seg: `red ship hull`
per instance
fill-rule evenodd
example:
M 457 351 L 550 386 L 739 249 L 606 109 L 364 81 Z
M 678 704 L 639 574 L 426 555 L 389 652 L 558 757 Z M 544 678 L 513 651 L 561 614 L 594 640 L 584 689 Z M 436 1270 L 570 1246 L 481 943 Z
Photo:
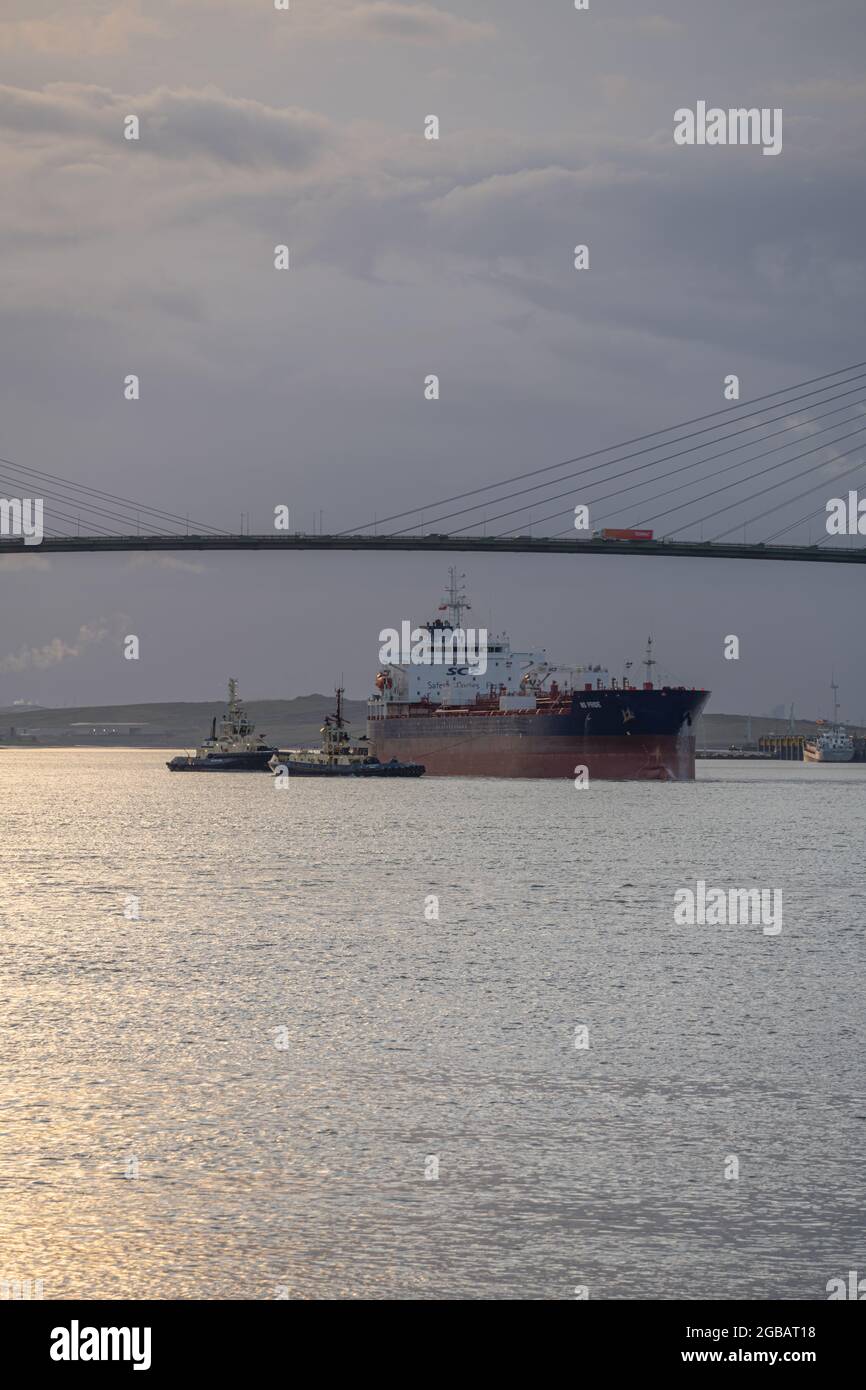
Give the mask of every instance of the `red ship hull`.
M 539 698 L 533 708 L 503 709 L 495 695 L 469 706 L 425 708 L 421 705 L 397 704 L 376 718 L 373 710 L 366 729 L 372 753 L 382 761 L 421 762 L 430 776 L 463 776 L 509 778 L 575 779 L 578 769 L 586 768 L 590 779 L 679 781 L 695 779 L 695 723 L 708 698 L 708 691 L 645 685 L 641 690 L 630 687 L 590 688 L 566 694 Z
M 402 730 L 400 719 L 369 722 L 371 751 L 383 762 L 393 758 L 424 763 L 427 776 L 464 776 L 510 778 L 574 779 L 578 768 L 586 767 L 590 780 L 695 780 L 695 738 L 689 734 L 668 735 L 650 734 L 627 736 L 550 736 L 500 732 L 462 732 L 454 739 L 448 738 L 446 728 L 431 736 Z

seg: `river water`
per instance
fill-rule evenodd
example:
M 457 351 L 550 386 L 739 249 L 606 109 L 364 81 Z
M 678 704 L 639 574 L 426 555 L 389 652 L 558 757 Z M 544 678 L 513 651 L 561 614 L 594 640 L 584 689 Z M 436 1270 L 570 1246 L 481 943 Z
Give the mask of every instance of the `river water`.
M 863 1069 L 866 765 L 701 764 L 694 785 L 439 780 L 325 783 L 303 778 L 278 789 L 267 775 L 170 776 L 158 751 L 4 749 L 0 754 L 0 1003 L 0 1280 L 42 1282 L 44 1298 L 574 1298 L 581 1288 L 593 1299 L 824 1299 L 828 1279 L 866 1268 L 866 1082 Z M 676 924 L 673 894 L 696 883 L 781 890 L 783 928 Z

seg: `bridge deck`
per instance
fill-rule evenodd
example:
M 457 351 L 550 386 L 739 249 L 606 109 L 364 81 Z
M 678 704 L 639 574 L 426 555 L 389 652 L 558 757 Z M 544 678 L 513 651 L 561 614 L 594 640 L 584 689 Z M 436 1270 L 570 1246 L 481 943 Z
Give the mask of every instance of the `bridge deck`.
M 153 551 L 290 550 L 418 551 L 445 552 L 570 554 L 580 555 L 682 557 L 713 559 L 736 559 L 839 563 L 866 563 L 866 547 L 837 545 L 832 547 L 688 541 L 620 541 L 520 536 L 512 537 L 452 536 L 442 535 L 400 536 L 276 534 L 205 535 L 154 535 L 45 537 L 39 545 L 26 545 L 21 538 L 0 537 L 0 554 L 91 553 Z

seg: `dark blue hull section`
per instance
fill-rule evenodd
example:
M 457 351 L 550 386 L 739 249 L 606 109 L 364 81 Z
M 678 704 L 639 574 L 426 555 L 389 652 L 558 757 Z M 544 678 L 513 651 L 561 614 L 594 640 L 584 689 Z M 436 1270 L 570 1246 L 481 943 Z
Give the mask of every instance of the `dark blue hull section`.
M 255 753 L 218 755 L 205 758 L 183 755 L 178 755 L 166 764 L 169 770 L 176 772 L 270 772 L 269 760 L 277 750 L 270 748 Z
M 548 716 L 540 715 L 534 717 L 540 727 L 540 732 L 570 736 L 593 736 L 676 735 L 690 731 L 709 697 L 709 691 L 672 688 L 648 690 L 606 690 L 579 692 L 572 697 L 570 712 Z
M 420 777 L 425 773 L 425 766 L 415 763 L 368 763 L 355 766 L 307 763 L 293 760 L 285 760 L 279 765 L 287 769 L 287 773 L 283 775 L 309 777 L 400 778 Z

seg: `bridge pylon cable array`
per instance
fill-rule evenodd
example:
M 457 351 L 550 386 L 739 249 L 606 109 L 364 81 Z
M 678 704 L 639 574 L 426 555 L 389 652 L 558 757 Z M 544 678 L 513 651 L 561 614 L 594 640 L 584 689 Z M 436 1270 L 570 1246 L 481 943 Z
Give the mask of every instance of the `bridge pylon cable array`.
M 804 409 L 803 402 L 825 392 L 864 379 L 866 362 L 860 362 L 739 403 L 732 403 L 715 411 L 602 448 L 586 452 L 560 462 L 533 469 L 432 502 L 427 502 L 399 513 L 380 518 L 339 534 L 344 535 L 361 532 L 399 520 L 430 513 L 453 503 L 492 492 L 519 481 L 544 475 L 655 439 L 661 442 L 595 465 L 594 469 L 580 470 L 573 477 L 610 467 L 614 464 L 704 435 L 727 430 L 730 424 L 765 414 L 768 410 L 785 408 L 785 413 L 792 414 Z M 674 433 L 707 421 L 715 419 L 715 423 L 671 439 Z M 440 523 L 450 517 L 440 516 L 429 520 L 428 525 Z M 829 383 L 809 392 L 803 389 L 817 383 Z M 552 486 L 564 480 L 561 476 L 550 480 Z M 773 400 L 779 396 L 791 396 L 790 400 Z M 763 423 L 756 423 L 754 428 L 761 429 Z M 504 499 L 491 499 L 493 504 Z M 761 404 L 772 400 L 774 405 Z
M 136 528 L 142 519 L 158 533 L 158 526 L 166 522 L 186 530 L 191 527 L 200 534 L 229 535 L 227 531 L 124 497 L 69 480 L 41 469 L 0 457 L 4 476 L 0 480 L 5 484 L 11 481 L 14 487 L 22 491 L 31 491 L 44 499 L 78 507 L 95 534 L 114 535 L 129 534 L 129 530 L 122 532 L 101 527 L 90 519 L 95 516 L 119 521 L 126 527 Z M 80 521 L 81 517 L 71 518 L 52 506 L 50 513 L 74 524 Z M 103 506 L 103 502 L 110 502 L 116 509 L 111 510 Z M 21 477 L 6 478 L 9 473 Z M 51 486 L 46 488 L 46 480 Z
M 703 441 L 698 444 L 671 454 L 665 454 L 660 458 L 652 459 L 616 474 L 597 479 L 584 485 L 581 492 L 585 492 L 603 483 L 650 469 L 657 469 L 662 463 L 697 452 L 710 446 L 710 441 Z M 597 464 L 588 469 L 580 470 L 572 474 L 567 474 L 556 480 L 557 483 L 580 477 L 634 457 L 658 450 L 662 445 L 656 445 L 647 450 L 640 450 L 631 455 L 627 454 L 617 459 L 611 460 L 604 464 Z M 564 492 L 537 499 L 534 503 L 515 508 L 511 512 L 499 513 L 493 517 L 486 517 L 487 524 L 503 517 L 518 514 L 527 510 L 528 506 L 553 501 L 565 496 L 574 496 L 574 491 L 573 487 Z M 711 442 L 715 443 L 722 442 L 726 438 L 734 438 L 751 432 L 755 430 L 761 430 L 781 419 L 790 419 L 790 411 L 782 415 L 776 416 L 771 420 L 763 421 L 745 427 L 745 429 L 731 431 L 720 439 Z M 515 492 L 504 494 L 501 498 L 497 498 L 495 504 L 519 496 L 524 496 L 541 488 L 547 488 L 553 485 L 550 481 L 525 489 L 520 489 Z M 747 448 L 752 441 L 747 443 L 735 446 L 731 449 L 712 455 L 705 459 L 694 459 L 686 468 L 698 467 L 702 464 L 741 448 Z M 429 524 L 436 524 L 447 520 L 454 516 L 461 516 L 491 503 L 475 504 L 471 507 L 453 513 L 449 513 L 442 517 L 433 518 Z M 780 431 L 776 431 L 774 435 L 764 436 L 771 439 L 776 435 L 794 430 L 807 428 L 813 421 L 800 420 Z M 819 404 L 826 404 L 845 396 L 857 394 L 866 390 L 866 382 L 852 391 L 840 393 L 836 396 L 829 397 Z M 852 401 L 839 409 L 852 408 L 858 403 Z M 469 530 L 474 522 L 457 530 Z M 412 528 L 404 528 L 403 531 L 391 534 L 404 534 Z M 537 524 L 551 518 L 541 518 Z M 670 475 L 661 473 L 661 478 Z M 451 528 L 451 533 L 454 534 L 455 528 Z M 593 499 L 594 502 L 605 499 Z M 822 419 L 818 415 L 815 419 Z M 557 515 L 564 515 L 563 511 Z M 831 414 L 837 412 L 827 412 Z M 682 436 L 686 438 L 691 436 Z
M 808 495 L 866 471 L 866 362 L 862 362 L 625 441 L 471 489 L 384 519 L 386 523 L 421 515 L 421 524 L 367 535 L 370 525 L 329 536 L 299 532 L 252 535 L 242 522 L 241 535 L 167 510 L 7 459 L 0 459 L 0 486 L 38 495 L 44 503 L 44 549 L 53 551 L 195 549 L 471 550 L 485 553 L 525 551 L 582 554 L 619 553 L 706 555 L 705 545 L 716 546 L 715 554 L 738 558 L 825 559 L 848 563 L 866 562 L 866 553 L 849 544 L 843 557 L 833 535 L 809 546 L 773 543 L 811 521 L 813 515 L 792 517 L 789 509 Z M 597 529 L 610 519 L 614 528 L 632 532 L 655 530 L 657 539 L 634 537 L 611 549 Z M 2 554 L 16 551 L 25 541 L 8 535 L 9 500 L 3 503 Z M 703 528 L 720 516 L 741 515 L 708 543 Z M 552 534 L 527 535 L 527 531 L 569 516 L 572 524 Z M 747 528 L 773 516 L 771 534 L 746 540 Z M 428 527 L 451 523 L 451 530 L 420 534 L 426 515 Z M 511 529 L 488 535 L 487 526 L 504 521 Z M 754 504 L 772 493 L 773 503 L 755 514 Z M 742 542 L 720 544 L 742 528 Z
M 650 481 L 662 480 L 727 456 L 749 446 L 741 444 L 728 449 L 721 450 L 702 459 L 694 460 L 689 463 L 663 473 L 655 475 Z M 714 476 L 744 467 L 763 457 L 793 447 L 793 440 L 787 442 L 770 450 L 766 450 L 727 466 L 723 469 L 717 470 Z M 642 483 L 628 485 L 614 492 L 604 494 L 600 497 L 591 498 L 592 507 L 604 501 L 633 492 L 635 488 L 645 485 Z M 644 505 L 661 497 L 681 493 L 682 484 L 674 488 L 645 499 L 635 505 Z M 535 524 L 539 525 L 550 520 L 555 520 L 571 512 L 572 508 L 565 508 L 541 518 L 537 518 Z M 767 439 L 777 437 L 792 430 L 804 428 L 803 424 L 796 424 L 763 437 Z M 500 514 L 492 518 L 488 518 L 488 522 L 500 519 L 505 516 L 521 513 L 525 508 L 517 508 L 509 512 Z M 825 432 L 825 430 L 839 428 L 841 424 L 850 423 L 849 421 L 835 423 L 815 432 L 811 437 Z M 547 500 L 553 501 L 566 496 L 572 495 L 572 490 L 570 489 L 563 493 L 555 494 Z M 637 470 L 631 469 L 619 474 L 614 474 L 608 481 L 613 481 Z M 827 412 L 827 415 L 837 414 L 841 411 L 854 408 L 851 404 L 847 404 L 835 411 Z M 635 522 L 633 526 L 642 526 L 648 524 L 645 522 Z M 676 458 L 682 454 L 672 454 L 669 458 Z M 820 447 L 831 447 L 832 442 Z M 642 468 L 655 465 L 638 465 Z M 819 416 L 815 419 L 826 418 L 823 416 Z M 866 416 L 864 416 L 864 425 L 866 425 Z M 687 450 L 680 453 L 687 453 L 692 451 Z M 736 482 L 729 486 L 738 486 Z M 658 462 L 666 462 L 666 458 Z M 704 444 L 698 448 L 705 448 Z M 563 534 L 566 532 L 560 532 L 556 534 Z M 591 487 L 598 484 L 590 484 Z M 470 529 L 467 527 L 460 530 Z M 810 424 L 815 422 L 810 420 Z

